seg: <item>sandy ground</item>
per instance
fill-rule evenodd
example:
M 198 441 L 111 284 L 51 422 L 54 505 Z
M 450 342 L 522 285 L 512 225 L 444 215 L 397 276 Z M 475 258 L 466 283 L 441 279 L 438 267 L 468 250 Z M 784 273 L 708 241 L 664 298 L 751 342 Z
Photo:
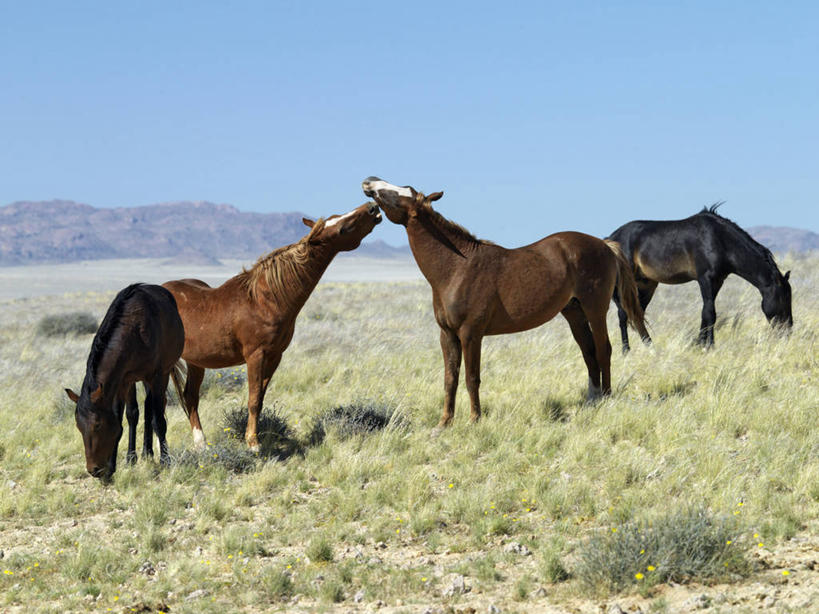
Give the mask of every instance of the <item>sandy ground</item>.
M 154 259 L 110 260 L 82 261 L 62 264 L 44 264 L 9 267 L 0 267 L 0 300 L 16 299 L 37 296 L 62 294 L 67 292 L 114 291 L 134 282 L 159 283 L 172 279 L 187 278 L 199 278 L 211 285 L 219 285 L 225 280 L 241 271 L 242 267 L 253 265 L 252 261 L 222 260 L 222 266 L 208 266 L 167 263 L 167 258 Z M 376 259 L 341 255 L 334 260 L 322 278 L 322 282 L 406 281 L 423 278 L 411 257 L 391 259 Z

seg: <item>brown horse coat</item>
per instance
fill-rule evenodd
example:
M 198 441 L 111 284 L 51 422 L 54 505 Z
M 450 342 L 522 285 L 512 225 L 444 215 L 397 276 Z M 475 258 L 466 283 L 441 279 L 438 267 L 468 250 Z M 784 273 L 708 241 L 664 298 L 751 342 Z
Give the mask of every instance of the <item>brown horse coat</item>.
M 185 345 L 182 357 L 188 364 L 188 376 L 185 385 L 185 402 L 196 444 L 201 446 L 205 441 L 198 415 L 199 390 L 207 368 L 220 368 L 247 363 L 249 416 L 245 438 L 250 448 L 258 450 L 257 423 L 265 392 L 285 350 L 291 342 L 297 316 L 329 264 L 338 252 L 354 250 L 382 219 L 378 209 L 373 203 L 367 203 L 342 216 L 335 215 L 315 223 L 305 219 L 305 223 L 312 230 L 297 243 L 278 249 L 259 259 L 253 267 L 228 280 L 218 288 L 211 288 L 203 281 L 192 279 L 170 281 L 163 284 L 176 299 L 186 332 Z
M 481 413 L 479 396 L 481 341 L 484 336 L 517 332 L 537 327 L 561 312 L 569 323 L 574 337 L 581 349 L 588 370 L 590 395 L 610 392 L 610 347 L 605 316 L 616 285 L 625 297 L 630 320 L 641 332 L 645 330 L 633 275 L 618 245 L 576 232 L 561 232 L 521 248 L 509 249 L 477 239 L 462 227 L 444 218 L 430 204 L 442 196 L 441 192 L 426 196 L 413 188 L 394 186 L 372 176 L 361 184 L 365 194 L 376 201 L 390 220 L 406 227 L 411 249 L 420 269 L 432 288 L 434 315 L 441 329 L 440 340 L 444 359 L 446 400 L 439 426 L 448 426 L 454 415 L 454 404 L 462 355 L 466 371 L 466 385 L 470 395 L 472 420 L 477 420 Z

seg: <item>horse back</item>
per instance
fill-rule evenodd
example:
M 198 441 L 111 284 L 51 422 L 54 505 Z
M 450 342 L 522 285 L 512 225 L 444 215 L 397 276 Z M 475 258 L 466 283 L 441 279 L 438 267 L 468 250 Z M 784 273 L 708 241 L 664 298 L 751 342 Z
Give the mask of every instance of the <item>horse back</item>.
M 698 271 L 717 266 L 724 250 L 720 249 L 721 241 L 718 231 L 707 220 L 694 216 L 683 220 L 667 221 L 654 221 L 640 220 L 627 223 L 613 232 L 609 238 L 618 242 L 634 267 L 636 278 L 667 284 L 678 284 L 698 279 Z

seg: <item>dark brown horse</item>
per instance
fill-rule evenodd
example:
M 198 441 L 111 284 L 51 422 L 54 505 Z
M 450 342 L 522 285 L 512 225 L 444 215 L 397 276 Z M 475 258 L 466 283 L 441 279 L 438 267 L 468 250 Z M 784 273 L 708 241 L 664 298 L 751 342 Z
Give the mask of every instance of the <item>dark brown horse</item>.
M 337 252 L 354 250 L 382 219 L 375 203 L 366 203 L 346 214 L 316 221 L 302 220 L 312 230 L 298 242 L 276 250 L 260 258 L 254 266 L 213 289 L 201 280 L 189 279 L 165 282 L 164 287 L 171 291 L 176 299 L 186 332 L 185 346 L 182 357 L 187 363 L 188 372 L 184 393 L 195 444 L 201 447 L 205 441 L 198 415 L 199 391 L 206 369 L 247 364 L 248 386 L 248 421 L 245 436 L 248 447 L 259 450 L 257 431 L 258 417 L 269 382 L 293 336 L 296 317 Z
M 512 333 L 537 327 L 560 313 L 564 315 L 581 350 L 588 370 L 590 396 L 610 393 L 610 345 L 607 332 L 606 315 L 615 285 L 625 299 L 630 320 L 642 335 L 645 329 L 631 270 L 616 243 L 575 232 L 557 233 L 525 247 L 510 250 L 476 238 L 432 209 L 431 203 L 443 196 L 441 191 L 426 196 L 411 187 L 397 187 L 373 176 L 361 183 L 364 193 L 376 201 L 390 221 L 406 227 L 410 246 L 421 271 L 432 287 L 434 315 L 441 329 L 440 339 L 445 365 L 445 405 L 439 426 L 446 426 L 452 421 L 462 353 L 466 371 L 465 379 L 471 402 L 471 419 L 477 420 L 481 413 L 479 396 L 481 341 L 485 335 Z
M 700 288 L 703 304 L 698 342 L 706 347 L 714 344 L 714 327 L 716 320 L 715 299 L 727 276 L 733 273 L 738 275 L 758 288 L 762 296 L 761 310 L 773 325 L 792 326 L 790 271 L 781 274 L 770 251 L 756 241 L 734 222 L 716 213 L 719 203 L 688 218 L 672 221 L 632 221 L 614 231 L 609 238 L 620 243 L 626 256 L 633 265 L 641 306 L 645 311 L 659 283 L 678 284 L 696 280 Z M 625 315 L 616 292 L 613 299 L 618 306 L 623 350 L 628 352 L 629 344 Z
M 166 439 L 165 403 L 168 380 L 184 348 L 184 329 L 172 293 L 157 285 L 134 284 L 119 292 L 110 306 L 93 340 L 84 380 L 79 395 L 66 387 L 67 396 L 76 403 L 75 420 L 84 442 L 87 470 L 95 477 L 110 478 L 116 470 L 117 447 L 122 434 L 122 417 L 124 405 L 128 401 L 129 442 L 128 459 L 135 459 L 135 434 L 138 417 L 135 382 L 143 381 L 148 395 L 145 401 L 145 452 L 152 454 L 151 425 L 158 436 L 160 447 L 160 460 L 166 465 L 169 460 Z

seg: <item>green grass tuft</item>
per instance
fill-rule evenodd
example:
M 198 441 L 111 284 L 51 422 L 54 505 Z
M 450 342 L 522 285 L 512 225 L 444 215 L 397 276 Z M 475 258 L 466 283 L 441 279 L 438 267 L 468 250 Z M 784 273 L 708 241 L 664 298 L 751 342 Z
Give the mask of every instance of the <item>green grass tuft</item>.
M 614 527 L 588 540 L 580 549 L 576 575 L 588 589 L 601 592 L 617 592 L 632 586 L 644 587 L 666 582 L 685 583 L 694 581 L 703 582 L 747 575 L 752 567 L 745 555 L 747 549 L 740 537 L 740 528 L 736 521 L 715 517 L 702 508 L 691 508 L 660 517 L 650 522 L 640 521 Z
M 41 336 L 50 337 L 54 337 L 70 335 L 74 336 L 92 334 L 96 333 L 98 325 L 96 320 L 89 312 L 72 312 L 68 313 L 53 315 L 48 315 L 41 318 L 37 326 L 37 334 Z

